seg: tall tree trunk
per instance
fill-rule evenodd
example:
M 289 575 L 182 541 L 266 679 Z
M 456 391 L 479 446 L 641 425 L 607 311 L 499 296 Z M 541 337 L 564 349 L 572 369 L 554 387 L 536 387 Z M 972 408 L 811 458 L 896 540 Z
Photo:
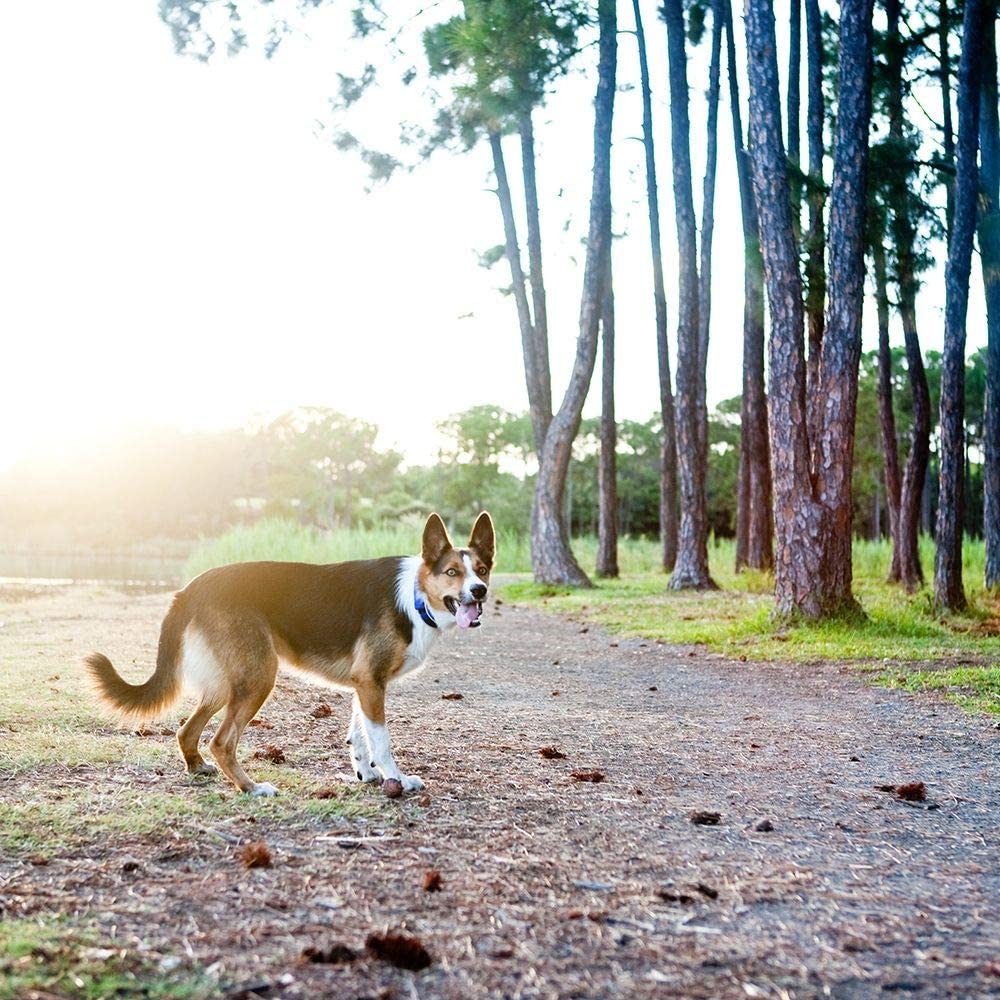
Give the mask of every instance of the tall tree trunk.
M 823 610 L 817 583 L 821 573 L 820 510 L 811 493 L 809 440 L 806 428 L 804 315 L 797 246 L 794 237 L 787 163 L 783 146 L 773 9 L 770 0 L 749 0 L 746 10 L 752 172 L 771 322 L 769 348 L 770 370 L 769 421 L 772 465 L 775 538 L 775 614 L 785 617 L 800 613 L 808 617 L 819 617 Z
M 954 209 L 954 186 L 952 182 L 952 175 L 955 163 L 955 150 L 951 90 L 951 66 L 949 37 L 951 18 L 948 0 L 939 0 L 938 9 L 939 76 L 942 99 L 942 133 L 943 156 L 945 169 L 942 175 L 946 189 L 946 206 L 947 240 L 950 241 L 953 223 Z
M 588 239 L 576 354 L 569 384 L 559 409 L 552 418 L 540 456 L 532 514 L 532 553 L 535 581 L 544 583 L 589 586 L 590 582 L 573 555 L 561 517 L 564 491 L 573 441 L 579 428 L 581 414 L 595 366 L 601 313 L 604 304 L 611 208 L 610 160 L 617 52 L 615 0 L 598 0 L 598 18 L 600 34 L 597 93 L 595 102 L 594 163 Z
M 907 371 L 913 402 L 912 436 L 902 480 L 895 550 L 898 554 L 899 579 L 909 593 L 917 590 L 924 582 L 918 545 L 929 456 L 931 425 L 931 410 L 929 390 L 916 323 L 916 301 L 919 285 L 916 275 L 914 208 L 912 168 L 904 167 L 913 157 L 907 141 L 903 102 L 905 44 L 900 34 L 901 0 L 885 0 L 886 22 L 886 81 L 890 139 L 898 167 L 891 176 L 892 234 L 895 251 L 896 282 L 906 351 Z
M 810 436 L 815 438 L 817 407 L 811 404 L 818 399 L 818 377 L 825 321 L 826 282 L 824 217 L 825 189 L 823 174 L 824 145 L 823 134 L 825 107 L 822 87 L 824 55 L 821 14 L 817 0 L 805 0 L 807 51 L 807 114 L 809 227 L 806 240 L 806 311 L 808 326 L 807 394 Z
M 643 111 L 643 140 L 645 155 L 646 187 L 651 249 L 662 428 L 660 463 L 660 501 L 659 518 L 663 568 L 668 572 L 673 569 L 676 556 L 677 536 L 677 479 L 674 402 L 672 393 L 666 305 L 661 246 L 660 223 L 652 125 L 651 95 L 644 33 L 638 0 L 633 0 L 638 49 Z
M 801 113 L 800 94 L 802 18 L 802 0 L 790 0 L 788 77 L 787 84 L 787 153 L 791 169 L 791 185 L 793 200 L 793 224 L 796 228 L 796 236 L 799 237 L 801 212 L 800 208 L 802 187 L 800 175 L 801 165 Z
M 667 29 L 674 195 L 678 242 L 679 269 L 676 428 L 681 504 L 677 557 L 669 586 L 674 589 L 715 587 L 708 570 L 707 533 L 708 528 L 705 471 L 701 445 L 699 375 L 701 366 L 697 242 L 692 186 L 683 0 L 665 0 L 663 14 Z
M 852 476 L 864 282 L 864 230 L 871 109 L 873 0 L 842 0 L 839 30 L 838 108 L 834 145 L 834 165 L 830 199 L 828 301 L 819 380 L 821 417 L 820 433 L 813 443 L 817 496 L 824 510 L 823 525 L 824 571 L 822 580 L 824 606 L 830 613 L 857 607 L 852 594 Z
M 722 0 L 712 0 L 712 19 L 706 134 L 706 164 L 703 185 L 703 192 L 699 279 L 698 344 L 699 359 L 697 388 L 699 419 L 699 443 L 703 468 L 707 471 L 708 459 L 707 360 L 710 332 L 712 285 L 712 256 L 714 229 L 714 210 L 717 164 L 718 113 L 720 89 L 721 42 L 723 21 Z
M 546 296 L 543 276 L 542 249 L 536 175 L 536 164 L 532 115 L 530 110 L 523 110 L 518 117 L 518 129 L 521 142 L 522 168 L 527 226 L 527 241 L 529 261 L 529 275 L 532 301 L 534 354 L 539 408 L 544 425 L 542 437 L 547 429 L 552 413 L 551 375 L 550 371 Z
M 500 134 L 490 131 L 489 138 L 505 235 L 505 250 L 511 273 L 512 285 L 522 342 L 522 351 L 530 413 L 536 452 L 540 457 L 551 415 L 551 393 L 539 365 L 536 336 L 527 295 L 526 282 L 522 267 L 513 207 Z
M 764 346 L 765 342 L 763 273 L 756 206 L 750 173 L 751 163 L 744 142 L 732 15 L 728 0 L 723 1 L 723 16 L 726 33 L 728 81 L 744 243 L 743 373 L 741 403 L 741 448 L 738 485 L 736 563 L 737 572 L 744 567 L 767 570 L 773 567 L 771 478 L 765 385 Z
M 609 249 L 607 265 L 607 282 L 601 320 L 602 362 L 602 405 L 600 425 L 600 448 L 598 469 L 599 515 L 596 572 L 599 577 L 614 578 L 619 576 L 618 555 L 618 508 L 616 452 L 617 438 L 614 383 L 615 367 L 615 346 L 614 299 L 609 236 Z
M 775 612 L 782 617 L 799 613 L 814 619 L 855 607 L 851 591 L 851 480 L 863 286 L 863 232 L 871 89 L 871 0 L 844 0 L 841 6 L 839 88 L 840 104 L 835 141 L 830 234 L 830 298 L 819 373 L 821 404 L 817 409 L 817 473 L 814 485 L 810 470 L 810 444 L 805 424 L 804 310 L 789 192 L 788 169 L 783 150 L 773 11 L 769 0 L 748 0 L 747 28 L 753 172 L 772 325 L 770 348 L 770 413 L 776 540 Z
M 965 344 L 969 283 L 979 184 L 977 159 L 979 130 L 982 53 L 986 5 L 983 0 L 966 0 L 964 16 L 958 91 L 959 124 L 951 233 L 945 279 L 946 289 L 945 326 L 940 404 L 940 454 L 939 497 L 936 533 L 934 600 L 939 610 L 960 611 L 966 604 L 962 575 L 964 476 Z
M 892 392 L 892 357 L 889 340 L 889 312 L 888 279 L 884 243 L 884 227 L 879 223 L 874 234 L 872 251 L 875 279 L 878 328 L 878 398 L 883 454 L 883 464 L 886 499 L 889 517 L 889 530 L 892 543 L 892 556 L 887 578 L 888 582 L 898 582 L 900 578 L 899 513 L 901 498 L 901 477 Z
M 994 0 L 987 18 L 985 46 L 980 134 L 981 186 L 981 211 L 979 219 L 979 242 L 987 311 L 988 340 L 986 374 L 986 402 L 984 424 L 984 532 L 986 552 L 985 583 L 988 588 L 1000 587 L 1000 123 L 998 119 L 997 55 L 995 33 L 997 6 Z

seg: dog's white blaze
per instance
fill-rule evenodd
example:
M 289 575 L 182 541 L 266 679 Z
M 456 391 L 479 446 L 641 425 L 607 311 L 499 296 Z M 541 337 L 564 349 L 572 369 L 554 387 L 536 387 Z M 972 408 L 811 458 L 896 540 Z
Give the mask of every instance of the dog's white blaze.
M 465 553 L 462 558 L 466 569 L 466 575 L 464 579 L 463 594 L 462 593 L 463 602 L 467 602 L 475 600 L 472 593 L 472 587 L 479 585 L 486 586 L 486 583 L 475 573 L 471 555 Z
M 182 651 L 181 671 L 185 687 L 201 696 L 217 694 L 223 694 L 224 681 L 221 669 L 204 634 L 190 626 L 184 633 Z

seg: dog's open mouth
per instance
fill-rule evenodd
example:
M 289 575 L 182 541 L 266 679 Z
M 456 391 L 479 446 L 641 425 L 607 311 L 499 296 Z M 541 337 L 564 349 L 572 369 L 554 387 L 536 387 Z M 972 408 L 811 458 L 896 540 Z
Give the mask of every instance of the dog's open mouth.
M 483 604 L 480 600 L 467 603 L 462 603 L 450 596 L 445 596 L 444 602 L 449 612 L 454 616 L 459 627 L 463 629 L 478 627 L 481 625 L 480 618 L 483 608 Z

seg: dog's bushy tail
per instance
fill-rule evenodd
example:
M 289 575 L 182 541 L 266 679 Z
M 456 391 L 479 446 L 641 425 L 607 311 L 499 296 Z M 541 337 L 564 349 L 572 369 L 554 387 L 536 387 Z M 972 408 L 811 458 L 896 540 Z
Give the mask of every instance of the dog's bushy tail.
M 140 684 L 132 684 L 123 679 L 106 655 L 95 652 L 87 655 L 83 662 L 97 698 L 109 713 L 132 719 L 144 719 L 157 716 L 173 704 L 181 694 L 182 681 L 179 662 L 183 635 L 188 619 L 181 596 L 177 595 L 161 627 L 155 672 L 148 680 Z

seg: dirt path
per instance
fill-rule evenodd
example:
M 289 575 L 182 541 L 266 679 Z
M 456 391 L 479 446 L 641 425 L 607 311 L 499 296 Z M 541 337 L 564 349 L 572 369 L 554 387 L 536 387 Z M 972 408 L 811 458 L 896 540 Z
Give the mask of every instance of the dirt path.
M 284 826 L 266 815 L 215 826 L 227 836 L 109 838 L 35 868 L 19 857 L 0 859 L 0 906 L 6 918 L 65 911 L 143 940 L 149 953 L 217 976 L 220 995 L 286 997 L 873 997 L 883 993 L 941 997 L 1000 996 L 1000 732 L 941 703 L 865 686 L 846 669 L 731 663 L 661 646 L 615 639 L 569 621 L 505 605 L 487 612 L 487 628 L 440 643 L 429 668 L 390 696 L 389 719 L 401 768 L 425 777 L 428 796 L 390 802 L 370 788 L 371 817 Z M 290 678 L 261 713 L 273 729 L 250 732 L 243 754 L 266 742 L 294 749 L 288 771 L 302 772 L 318 786 L 345 769 L 339 744 L 347 722 L 348 701 L 332 700 L 334 715 L 318 721 L 309 714 L 324 693 Z M 346 964 L 302 963 L 302 948 L 340 942 L 362 950 L 367 933 L 389 927 L 419 936 L 435 960 L 427 970 L 410 974 L 366 955 Z M 167 599 L 157 596 L 103 598 L 100 614 L 114 625 L 114 645 L 149 652 Z M 84 633 L 81 653 L 102 628 L 65 598 L 40 604 L 24 634 Z M 274 867 L 246 872 L 233 858 L 236 840 L 266 840 L 275 855 Z M 925 781 L 928 801 L 908 804 L 874 786 Z M 196 798 L 206 788 L 168 770 L 162 780 Z M 30 794 L 32 777 L 0 784 L 3 796 Z M 425 892 L 421 883 L 429 868 L 441 872 L 442 892 Z M 695 825 L 688 816 L 695 811 L 720 813 L 719 825 Z M 573 770 L 604 772 L 601 783 L 573 781 Z M 376 836 L 386 840 L 317 840 L 320 834 Z M 52 669 L 67 650 L 61 639 L 41 670 Z M 538 748 L 556 746 L 566 759 L 544 759 Z

